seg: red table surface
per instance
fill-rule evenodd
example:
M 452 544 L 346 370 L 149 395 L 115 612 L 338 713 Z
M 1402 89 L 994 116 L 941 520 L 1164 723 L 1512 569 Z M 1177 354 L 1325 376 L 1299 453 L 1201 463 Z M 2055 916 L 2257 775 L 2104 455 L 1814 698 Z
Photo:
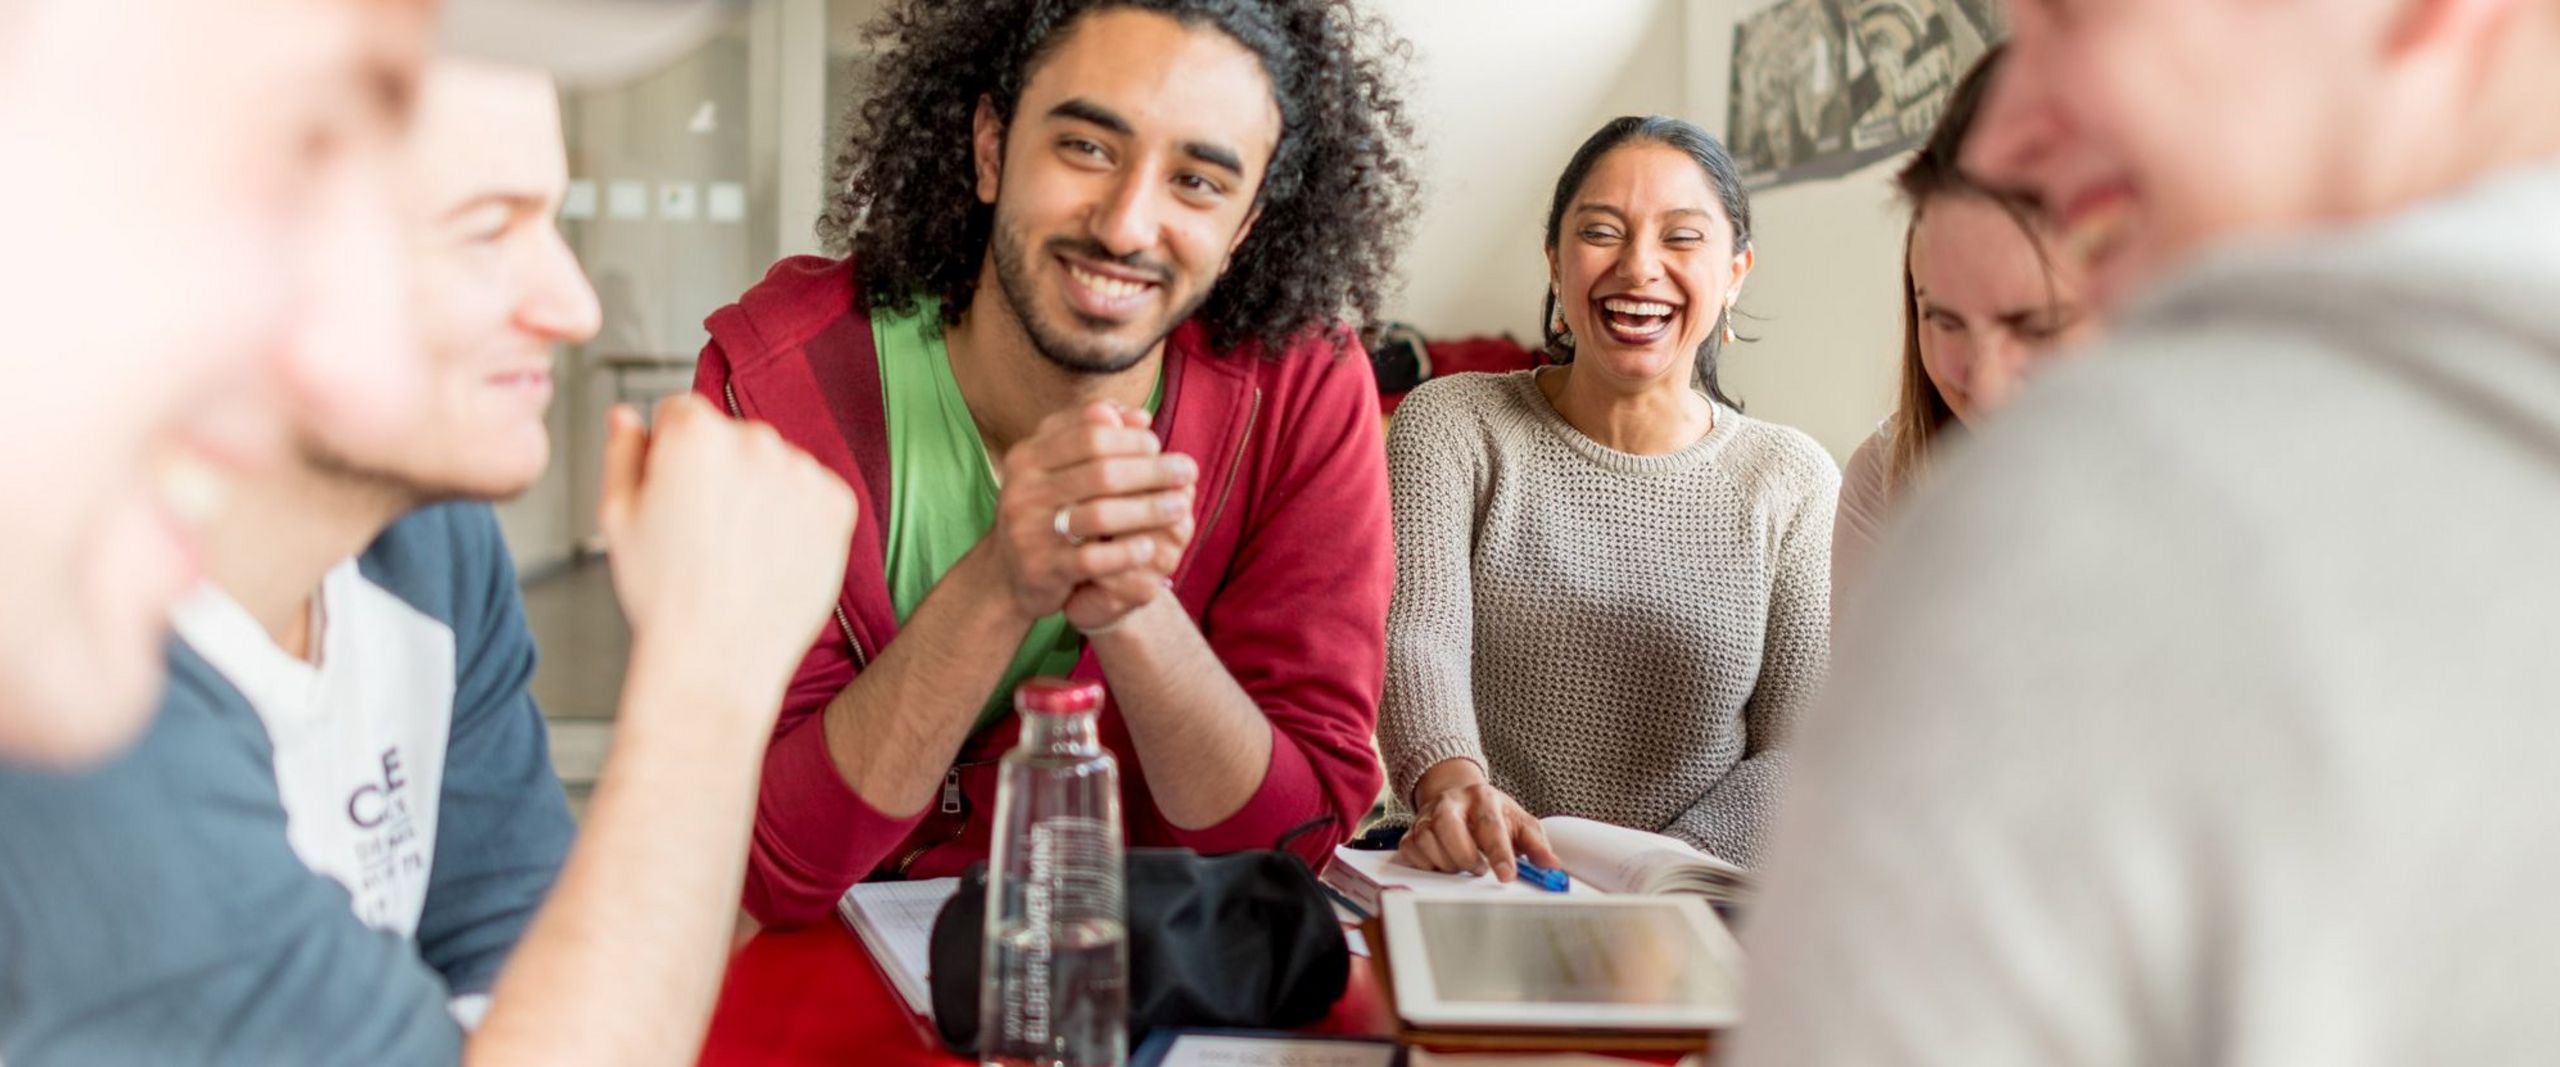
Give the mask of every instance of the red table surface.
M 700 1061 L 706 1067 L 826 1064 L 963 1066 L 974 1062 L 947 1053 L 881 975 L 856 937 L 839 923 L 828 922 L 800 930 L 759 932 L 733 955 Z M 1393 1030 L 1367 960 L 1355 958 L 1347 992 L 1328 1017 L 1308 1032 L 1384 1036 Z

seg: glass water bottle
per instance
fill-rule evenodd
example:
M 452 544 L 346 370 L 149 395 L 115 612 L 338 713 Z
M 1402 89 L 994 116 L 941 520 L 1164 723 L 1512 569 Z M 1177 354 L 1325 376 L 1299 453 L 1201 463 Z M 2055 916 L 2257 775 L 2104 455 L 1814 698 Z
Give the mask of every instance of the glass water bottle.
M 1043 677 L 1021 685 L 1014 698 L 1021 725 L 1020 743 L 1001 760 L 986 902 L 980 1019 L 982 1064 L 1009 1067 L 1118 1067 L 1126 1061 L 1127 963 L 1123 869 L 1124 855 L 1115 761 L 1098 742 L 1097 719 L 1104 692 L 1099 685 Z

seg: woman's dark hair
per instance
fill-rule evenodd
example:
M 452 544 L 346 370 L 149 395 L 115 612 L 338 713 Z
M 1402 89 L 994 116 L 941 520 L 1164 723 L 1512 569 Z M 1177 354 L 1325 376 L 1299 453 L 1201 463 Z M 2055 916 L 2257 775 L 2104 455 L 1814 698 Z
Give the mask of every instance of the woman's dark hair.
M 1964 173 L 1959 164 L 1962 149 L 1977 120 L 2006 47 L 2004 43 L 1988 50 L 1952 89 L 1948 102 L 1929 138 L 1895 176 L 1895 187 L 1912 212 L 1903 255 L 1903 361 L 1888 459 L 1888 485 L 1899 486 L 1918 471 L 1939 436 L 1954 422 L 1954 413 L 1926 372 L 1919 341 L 1921 326 L 1915 280 L 1910 269 L 1911 241 L 1930 203 L 1946 197 L 1978 197 L 2001 208 L 2028 237 L 2050 282 L 2053 268 L 2040 236 L 2038 206 L 2024 195 L 1983 185 Z
M 902 0 L 863 32 L 881 50 L 866 97 L 852 110 L 831 173 L 832 197 L 817 230 L 830 252 L 855 258 L 868 306 L 911 311 L 918 294 L 939 298 L 946 321 L 956 321 L 972 301 L 992 228 L 992 209 L 977 201 L 972 119 L 982 96 L 1009 125 L 1029 77 L 1081 17 L 1109 9 L 1138 9 L 1221 31 L 1259 58 L 1278 105 L 1283 130 L 1257 194 L 1260 219 L 1197 315 L 1220 349 L 1255 341 L 1274 355 L 1300 334 L 1349 321 L 1364 329 L 1385 323 L 1384 302 L 1415 208 L 1418 185 L 1411 168 L 1412 128 L 1386 60 L 1410 56 L 1410 46 L 1345 0 Z
M 1693 123 L 1668 116 L 1621 116 L 1604 125 L 1581 145 L 1558 178 L 1545 226 L 1545 247 L 1551 253 L 1559 247 L 1560 229 L 1568 208 L 1592 169 L 1609 152 L 1634 142 L 1661 144 L 1683 152 L 1699 166 L 1717 192 L 1732 229 L 1732 247 L 1736 254 L 1751 247 L 1750 208 L 1736 161 L 1720 141 Z M 1724 308 L 1696 353 L 1693 385 L 1716 402 L 1740 411 L 1741 405 L 1723 392 L 1717 377 L 1717 363 L 1731 311 Z M 1551 287 L 1545 297 L 1540 319 L 1546 353 L 1558 364 L 1573 360 L 1574 344 L 1570 333 L 1557 329 L 1557 294 Z

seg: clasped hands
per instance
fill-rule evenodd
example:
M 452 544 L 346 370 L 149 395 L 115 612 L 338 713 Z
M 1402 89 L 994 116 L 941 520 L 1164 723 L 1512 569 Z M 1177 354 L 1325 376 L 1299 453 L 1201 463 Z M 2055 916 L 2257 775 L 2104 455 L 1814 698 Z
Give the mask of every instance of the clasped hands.
M 1108 632 L 1165 593 L 1195 531 L 1193 508 L 1200 470 L 1191 456 L 1165 453 L 1147 412 L 1098 401 L 1051 415 L 1002 458 L 997 518 L 985 544 L 1000 565 L 1016 609 L 1033 620 L 1063 611 L 1070 624 L 1087 635 Z

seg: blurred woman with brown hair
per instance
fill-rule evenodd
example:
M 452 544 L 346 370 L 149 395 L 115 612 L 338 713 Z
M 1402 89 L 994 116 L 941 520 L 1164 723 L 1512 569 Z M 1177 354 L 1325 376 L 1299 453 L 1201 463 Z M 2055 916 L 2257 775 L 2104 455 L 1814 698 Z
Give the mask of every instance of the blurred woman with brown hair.
M 2082 277 L 2069 256 L 2055 256 L 2049 232 L 2031 200 L 1977 183 L 1962 173 L 1956 162 L 2004 51 L 1996 46 L 1959 82 L 1928 141 L 1896 176 L 1896 187 L 1913 215 L 1906 238 L 1903 363 L 1896 411 L 1857 449 L 1847 468 L 1835 526 L 1832 558 L 1834 599 L 1851 582 L 1895 502 L 1950 431 L 1985 417 L 2007 402 L 2041 361 L 2085 335 L 2090 319 L 2081 306 Z

